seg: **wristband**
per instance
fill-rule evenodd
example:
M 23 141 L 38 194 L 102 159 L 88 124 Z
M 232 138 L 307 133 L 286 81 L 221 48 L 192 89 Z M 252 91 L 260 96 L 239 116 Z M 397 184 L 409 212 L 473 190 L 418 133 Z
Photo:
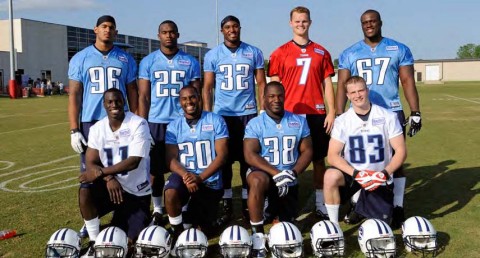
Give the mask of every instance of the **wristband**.
M 75 128 L 70 130 L 70 134 L 74 134 L 75 133 L 80 132 L 79 128 Z
M 381 172 L 386 176 L 387 180 L 390 178 L 390 175 L 384 168 Z
M 411 111 L 411 116 L 421 116 L 421 112 L 419 111 Z

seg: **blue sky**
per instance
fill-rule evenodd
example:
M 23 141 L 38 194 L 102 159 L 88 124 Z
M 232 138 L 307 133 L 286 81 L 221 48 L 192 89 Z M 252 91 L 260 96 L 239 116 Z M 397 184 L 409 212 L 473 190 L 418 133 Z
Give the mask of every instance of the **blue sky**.
M 376 9 L 381 13 L 383 22 L 383 35 L 407 44 L 411 49 L 415 59 L 430 59 L 455 58 L 459 46 L 469 43 L 480 44 L 480 34 L 478 28 L 480 21 L 480 1 L 476 0 L 341 0 L 333 1 L 311 0 L 218 0 L 219 20 L 230 14 L 237 16 L 241 20 L 242 30 L 242 40 L 260 48 L 267 59 L 275 48 L 291 39 L 291 29 L 288 24 L 290 11 L 294 6 L 303 5 L 310 9 L 313 22 L 310 32 L 311 39 L 327 48 L 331 53 L 333 58 L 337 58 L 341 51 L 359 40 L 363 38 L 359 20 L 361 13 L 368 9 Z M 215 25 L 215 0 L 103 0 L 13 0 L 14 10 L 14 18 L 25 18 L 60 24 L 89 28 L 93 28 L 98 17 L 104 14 L 112 14 L 116 19 L 119 33 L 143 37 L 156 38 L 158 24 L 165 19 L 172 19 L 178 24 L 181 35 L 179 42 L 194 40 L 205 42 L 211 47 L 215 46 L 219 27 Z M 0 19 L 8 19 L 8 1 L 0 0 Z

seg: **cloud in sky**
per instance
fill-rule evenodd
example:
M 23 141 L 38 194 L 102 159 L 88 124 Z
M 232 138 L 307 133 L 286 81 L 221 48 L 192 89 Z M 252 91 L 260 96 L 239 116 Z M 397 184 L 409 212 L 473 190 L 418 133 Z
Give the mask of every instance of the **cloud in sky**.
M 99 4 L 92 0 L 67 0 L 69 1 L 61 0 L 13 0 L 13 6 L 14 10 L 44 10 L 46 9 L 51 10 L 53 9 L 58 10 L 86 8 L 98 7 Z M 0 8 L 5 10 L 8 8 L 8 4 L 9 0 L 0 0 Z

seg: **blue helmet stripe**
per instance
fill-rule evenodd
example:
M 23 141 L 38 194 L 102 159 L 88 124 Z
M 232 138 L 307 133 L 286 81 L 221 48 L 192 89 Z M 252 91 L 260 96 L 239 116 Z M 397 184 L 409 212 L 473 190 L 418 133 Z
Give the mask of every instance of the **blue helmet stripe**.
M 422 226 L 420 222 L 419 217 L 416 216 L 414 217 L 417 223 L 418 228 L 419 232 L 422 232 L 423 231 Z
M 422 217 L 422 218 L 424 221 L 426 227 L 426 231 L 428 232 L 432 231 L 431 230 L 426 219 Z
M 152 241 L 154 234 L 157 228 L 158 227 L 154 227 L 151 233 L 150 234 L 149 239 L 148 237 L 148 241 Z
M 292 235 L 292 240 L 296 240 L 296 237 L 293 229 L 291 225 L 292 224 L 286 223 L 290 229 L 290 231 Z
M 141 240 L 145 240 L 145 237 L 148 230 L 144 230 L 142 236 L 140 238 Z
M 380 224 L 378 220 L 374 219 L 374 221 L 377 225 L 377 226 L 379 233 L 379 234 L 383 234 L 383 232 Z
M 327 222 L 325 221 L 323 221 L 324 224 L 326 228 L 327 234 L 330 235 L 331 233 L 330 227 L 329 227 Z
M 62 230 L 58 230 L 55 235 L 54 239 L 57 240 L 58 240 L 58 237 L 61 231 Z
M 234 232 L 235 226 L 233 226 L 231 227 L 230 236 L 230 240 L 234 240 Z
M 289 239 L 287 228 L 286 229 L 285 223 L 281 222 L 284 229 L 285 239 L 287 242 Z
M 66 234 L 68 230 L 69 229 L 64 229 L 62 236 L 61 235 L 61 240 L 65 240 Z
M 113 239 L 115 231 L 115 227 L 111 227 L 112 229 L 110 236 L 109 242 L 113 242 Z
M 194 229 L 194 242 L 197 242 L 197 231 L 198 230 Z
M 237 230 L 237 240 L 241 240 L 241 236 L 240 227 L 238 226 L 236 226 Z

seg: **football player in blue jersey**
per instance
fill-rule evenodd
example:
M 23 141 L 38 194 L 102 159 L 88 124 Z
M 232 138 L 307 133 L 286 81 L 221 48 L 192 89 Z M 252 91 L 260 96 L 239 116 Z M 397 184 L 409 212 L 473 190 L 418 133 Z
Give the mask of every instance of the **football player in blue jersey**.
M 224 43 L 207 52 L 204 61 L 204 70 L 203 103 L 205 111 L 212 111 L 224 117 L 228 127 L 230 137 L 229 142 L 229 161 L 223 169 L 224 178 L 223 217 L 219 219 L 219 224 L 223 224 L 232 218 L 232 190 L 231 186 L 232 176 L 232 166 L 235 161 L 240 161 L 240 174 L 242 181 L 242 204 L 244 217 L 248 217 L 247 204 L 247 188 L 245 176 L 248 167 L 244 160 L 242 146 L 245 127 L 250 120 L 257 115 L 257 108 L 263 110 L 262 99 L 257 106 L 256 97 L 255 80 L 258 87 L 258 93 L 261 97 L 266 82 L 263 53 L 260 49 L 241 41 L 240 36 L 241 28 L 239 18 L 230 15 L 221 20 L 221 31 L 224 37 Z
M 74 55 L 70 61 L 68 73 L 69 81 L 69 96 L 68 113 L 71 137 L 71 143 L 73 150 L 81 155 L 81 172 L 85 171 L 85 156 L 84 152 L 88 141 L 89 128 L 98 121 L 106 116 L 106 112 L 102 106 L 103 93 L 110 88 L 118 88 L 128 100 L 128 107 L 126 102 L 124 108 L 136 113 L 138 104 L 138 97 L 136 80 L 137 72 L 137 65 L 132 56 L 113 44 L 117 32 L 115 19 L 111 16 L 105 15 L 98 18 L 94 31 L 96 35 L 95 43 Z M 81 214 L 85 221 L 87 230 L 91 241 L 94 241 L 99 232 L 95 230 L 88 230 L 95 227 L 99 222 L 97 214 L 92 208 L 92 200 L 89 190 L 90 184 L 81 184 L 79 192 L 79 203 Z
M 177 42 L 180 35 L 176 23 L 170 20 L 166 20 L 159 24 L 158 33 L 158 38 L 160 42 L 160 48 L 147 56 L 140 62 L 139 75 L 139 115 L 148 120 L 154 144 L 150 154 L 151 158 L 150 171 L 152 178 L 153 223 L 157 225 L 163 224 L 162 213 L 162 196 L 164 181 L 163 173 L 168 172 L 165 165 L 165 133 L 167 124 L 179 116 L 182 112 L 179 101 L 179 92 L 182 87 L 190 85 L 200 90 L 200 66 L 197 60 L 192 56 L 179 49 Z
M 282 221 L 292 222 L 296 218 L 298 198 L 298 188 L 297 175 L 305 170 L 311 162 L 313 151 L 309 128 L 305 117 L 284 110 L 285 90 L 280 82 L 272 81 L 266 85 L 263 97 L 265 112 L 254 118 L 248 123 L 245 131 L 244 152 L 246 162 L 251 166 L 247 173 L 247 181 L 249 189 L 248 206 L 252 230 L 253 250 L 253 257 L 265 257 L 264 217 L 264 208 L 265 198 L 269 198 L 267 211 L 271 217 L 275 217 Z
M 388 38 L 382 36 L 382 21 L 379 12 L 374 10 L 366 10 L 361 17 L 361 24 L 364 35 L 364 39 L 356 43 L 342 52 L 339 59 L 338 85 L 336 97 L 337 107 L 337 115 L 344 112 L 347 98 L 345 85 L 345 81 L 351 76 L 356 75 L 363 77 L 365 80 L 369 89 L 369 97 L 371 102 L 387 109 L 395 112 L 399 121 L 403 126 L 404 136 L 406 132 L 405 124 L 407 124 L 403 110 L 399 94 L 399 78 L 402 85 L 405 97 L 409 105 L 411 113 L 409 118 L 410 128 L 407 134 L 412 137 L 421 129 L 421 116 L 419 102 L 419 98 L 414 78 L 414 60 L 410 49 L 405 45 L 392 39 Z M 395 207 L 392 227 L 398 228 L 404 220 L 403 203 L 405 184 L 406 178 L 401 168 L 395 172 L 394 203 Z M 358 221 L 354 218 L 352 222 Z
M 218 205 L 223 194 L 222 169 L 227 159 L 228 153 L 228 131 L 225 121 L 220 115 L 202 110 L 200 93 L 193 86 L 186 86 L 180 90 L 180 101 L 184 114 L 168 124 L 165 138 L 166 144 L 166 158 L 167 166 L 172 172 L 165 184 L 165 205 L 175 238 L 183 231 L 183 225 L 182 206 L 188 203 L 187 214 L 193 215 L 184 220 L 194 226 L 199 226 L 208 233 L 215 221 Z

